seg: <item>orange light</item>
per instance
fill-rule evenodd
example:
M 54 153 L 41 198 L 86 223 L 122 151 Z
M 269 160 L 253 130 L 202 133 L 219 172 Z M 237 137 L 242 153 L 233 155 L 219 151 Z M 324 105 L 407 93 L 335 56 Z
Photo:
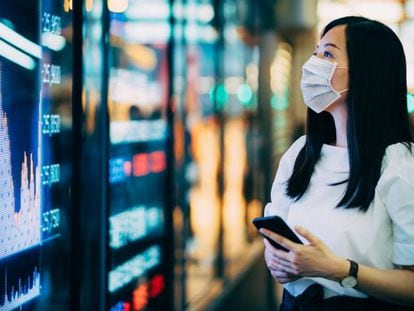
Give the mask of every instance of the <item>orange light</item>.
M 148 303 L 148 288 L 147 284 L 143 284 L 134 290 L 133 295 L 133 311 L 138 311 L 143 310 Z
M 127 0 L 108 0 L 107 4 L 108 6 L 109 11 L 116 13 L 121 13 L 126 11 L 128 7 L 129 3 L 129 1 Z
M 64 0 L 64 10 L 65 12 L 69 12 L 69 11 L 73 10 L 73 1 L 71 0 Z
M 149 71 L 154 70 L 158 63 L 157 62 L 157 57 L 153 49 L 152 49 L 140 44 L 129 44 L 125 45 L 125 52 L 128 56 L 136 65 L 142 69 Z
M 90 12 L 92 9 L 94 0 L 86 0 L 85 7 L 87 12 Z

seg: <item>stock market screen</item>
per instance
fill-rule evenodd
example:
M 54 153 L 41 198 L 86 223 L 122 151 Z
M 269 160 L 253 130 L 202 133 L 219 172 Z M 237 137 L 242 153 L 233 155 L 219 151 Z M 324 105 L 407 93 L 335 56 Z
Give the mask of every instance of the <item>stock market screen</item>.
M 169 87 L 168 59 L 167 51 L 170 34 L 170 1 L 160 0 L 149 1 L 143 0 L 130 1 L 126 8 L 109 7 L 110 12 L 110 61 L 109 84 L 110 146 L 109 169 L 110 200 L 109 235 L 109 254 L 108 289 L 110 310 L 162 310 L 165 302 L 165 249 L 162 242 L 165 235 L 165 213 L 167 202 L 167 144 L 168 126 L 166 117 Z
M 68 39 L 71 31 L 71 8 L 69 1 L 37 1 L 15 0 L 0 2 L 0 229 L 0 310 L 45 310 L 56 307 L 65 310 L 69 307 L 68 243 L 69 235 L 67 224 L 68 220 L 69 188 L 71 177 L 70 157 L 71 109 L 71 45 Z

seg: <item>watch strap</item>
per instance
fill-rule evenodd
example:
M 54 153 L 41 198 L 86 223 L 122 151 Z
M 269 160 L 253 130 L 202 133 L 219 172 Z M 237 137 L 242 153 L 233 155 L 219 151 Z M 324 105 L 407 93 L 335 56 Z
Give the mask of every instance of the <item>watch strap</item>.
M 359 266 L 355 261 L 348 259 L 346 259 L 350 262 L 350 266 L 349 275 L 355 277 L 353 278 L 357 278 L 357 277 Z

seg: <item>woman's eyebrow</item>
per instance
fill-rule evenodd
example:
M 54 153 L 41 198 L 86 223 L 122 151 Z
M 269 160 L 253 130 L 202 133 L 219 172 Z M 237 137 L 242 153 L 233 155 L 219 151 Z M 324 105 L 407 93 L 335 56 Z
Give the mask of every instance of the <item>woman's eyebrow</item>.
M 323 46 L 325 47 L 330 46 L 335 48 L 339 50 L 341 49 L 336 45 L 333 43 L 327 43 Z

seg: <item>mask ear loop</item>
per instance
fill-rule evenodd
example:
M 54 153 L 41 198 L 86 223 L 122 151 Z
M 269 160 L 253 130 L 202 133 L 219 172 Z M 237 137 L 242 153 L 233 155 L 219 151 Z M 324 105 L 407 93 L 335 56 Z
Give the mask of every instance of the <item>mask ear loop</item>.
M 335 69 L 344 69 L 349 68 L 348 66 L 336 66 Z M 341 91 L 336 91 L 340 94 L 341 94 L 349 90 L 349 88 L 347 88 Z

